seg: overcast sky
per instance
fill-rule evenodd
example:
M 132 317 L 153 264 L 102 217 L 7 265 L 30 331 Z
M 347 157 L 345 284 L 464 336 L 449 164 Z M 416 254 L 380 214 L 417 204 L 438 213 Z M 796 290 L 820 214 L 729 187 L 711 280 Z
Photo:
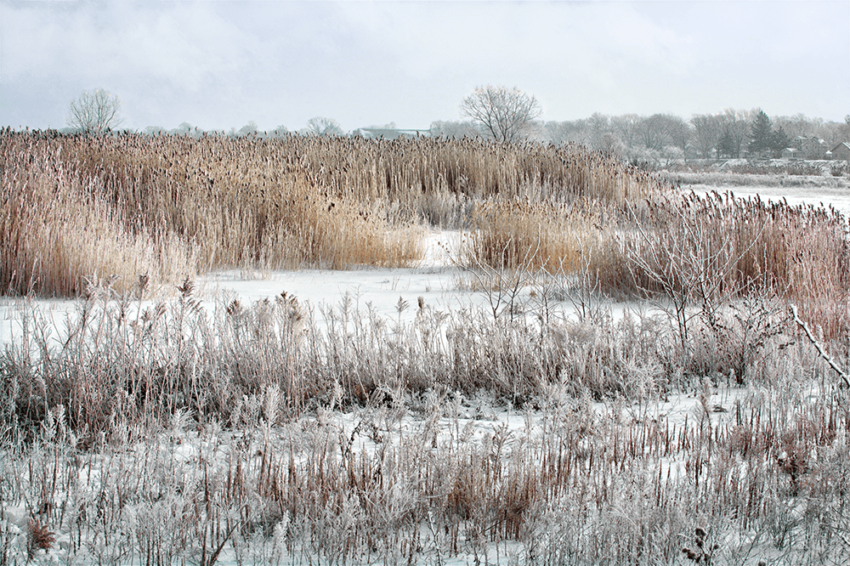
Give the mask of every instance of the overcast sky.
M 799 114 L 841 122 L 850 111 L 850 0 L 741 1 L 704 0 L 553 2 L 288 2 L 274 1 L 16 2 L 0 0 L 0 127 L 64 128 L 70 101 L 85 90 L 101 87 L 120 97 L 124 128 L 160 126 L 170 129 L 185 121 L 204 129 L 236 129 L 254 120 L 264 130 L 281 125 L 296 131 L 314 116 L 335 118 L 345 130 L 392 122 L 403 128 L 428 128 L 433 120 L 459 120 L 459 102 L 480 84 L 515 86 L 538 97 L 545 121 L 585 118 L 596 112 L 610 115 L 672 113 L 687 119 L 694 114 L 760 107 L 771 116 Z

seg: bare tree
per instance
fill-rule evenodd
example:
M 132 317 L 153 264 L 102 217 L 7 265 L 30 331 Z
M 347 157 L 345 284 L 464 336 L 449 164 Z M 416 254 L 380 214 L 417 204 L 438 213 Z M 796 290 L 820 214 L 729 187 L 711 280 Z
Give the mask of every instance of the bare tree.
M 632 147 L 638 142 L 638 133 L 639 125 L 642 120 L 641 117 L 635 114 L 624 114 L 626 115 L 611 117 L 611 124 L 617 136 L 623 143 L 627 147 Z
M 78 99 L 71 102 L 67 121 L 68 125 L 79 130 L 84 133 L 91 133 L 98 134 L 117 127 L 122 121 L 118 114 L 121 104 L 117 96 L 112 95 L 103 89 L 94 89 L 96 90 L 83 92 Z
M 683 156 L 687 157 L 688 147 L 693 136 L 693 132 L 689 124 L 679 117 L 674 115 L 665 115 L 667 122 L 667 132 L 668 138 L 673 146 L 681 150 Z
M 590 138 L 590 144 L 593 149 L 597 150 L 604 151 L 606 147 L 606 134 L 612 133 L 611 122 L 609 116 L 596 112 L 586 121 Z
M 169 134 L 181 136 L 192 136 L 196 137 L 202 134 L 204 132 L 202 130 L 188 122 L 182 122 L 178 127 L 170 131 L 169 130 Z
M 778 116 L 773 119 L 774 126 L 782 128 L 791 139 L 795 138 L 799 136 L 805 137 L 811 135 L 815 135 L 814 133 L 823 122 L 822 119 L 817 118 L 811 119 L 807 118 L 804 114 L 799 113 L 792 116 Z
M 545 140 L 555 144 L 570 143 L 575 143 L 583 145 L 590 145 L 590 140 L 589 131 L 586 120 L 575 120 L 577 121 L 554 122 L 548 122 L 544 124 L 543 132 Z
M 623 154 L 625 147 L 620 139 L 612 132 L 605 132 L 602 136 L 599 147 L 595 149 L 606 155 L 614 157 Z
M 641 141 L 646 149 L 661 151 L 666 147 L 671 145 L 682 150 L 683 155 L 690 140 L 691 132 L 688 126 L 680 117 L 668 114 L 655 114 L 647 118 L 640 119 L 635 125 L 635 137 Z
M 659 113 L 648 118 L 643 117 L 637 126 L 637 130 L 638 136 L 641 142 L 646 149 L 660 150 L 664 145 L 665 140 L 664 123 Z
M 839 136 L 835 139 L 847 141 L 850 141 L 850 114 L 845 116 L 845 123 L 840 125 L 837 132 Z
M 236 135 L 240 137 L 246 137 L 258 133 L 258 125 L 253 120 L 248 122 L 245 126 L 241 127 L 237 132 L 236 130 Z
M 269 132 L 269 136 L 273 138 L 280 138 L 284 136 L 290 132 L 284 125 L 280 125 L 276 127 L 276 128 Z
M 344 133 L 339 124 L 333 119 L 321 117 L 314 117 L 307 121 L 306 133 L 309 135 L 324 136 L 340 136 Z
M 497 141 L 514 142 L 524 140 L 529 136 L 533 129 L 534 120 L 540 116 L 542 111 L 535 97 L 527 95 L 515 88 L 489 86 L 477 88 L 474 93 L 464 99 L 461 104 L 461 114 L 479 123 L 485 132 Z
M 694 115 L 691 120 L 694 130 L 694 136 L 697 149 L 702 157 L 707 158 L 713 157 L 715 151 L 718 147 L 719 142 L 722 132 L 721 118 L 715 115 Z

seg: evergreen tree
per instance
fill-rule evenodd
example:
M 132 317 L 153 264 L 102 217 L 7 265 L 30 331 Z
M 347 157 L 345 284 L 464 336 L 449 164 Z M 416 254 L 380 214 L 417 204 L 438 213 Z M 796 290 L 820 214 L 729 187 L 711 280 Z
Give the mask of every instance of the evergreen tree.
M 751 140 L 747 148 L 751 155 L 760 154 L 773 148 L 773 137 L 771 121 L 764 111 L 759 110 L 756 115 L 751 127 Z
M 791 140 L 782 127 L 780 126 L 776 131 L 772 132 L 771 147 L 775 158 L 781 157 L 782 151 L 791 145 Z
M 718 142 L 717 149 L 718 157 L 725 156 L 723 157 L 731 158 L 735 153 L 735 142 L 732 134 L 728 128 L 725 128 Z

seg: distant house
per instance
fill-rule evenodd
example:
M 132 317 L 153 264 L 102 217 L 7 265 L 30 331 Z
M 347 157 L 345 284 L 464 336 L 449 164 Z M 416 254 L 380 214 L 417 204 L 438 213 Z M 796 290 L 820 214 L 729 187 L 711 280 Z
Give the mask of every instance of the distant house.
M 802 152 L 800 149 L 793 147 L 783 149 L 780 156 L 784 159 L 800 159 L 802 156 Z
M 825 141 L 814 136 L 809 136 L 801 141 L 800 148 L 805 159 L 824 159 L 824 155 L 828 149 L 828 147 Z
M 831 150 L 832 158 L 836 160 L 843 160 L 850 161 L 850 143 L 846 142 L 842 142 L 836 146 Z

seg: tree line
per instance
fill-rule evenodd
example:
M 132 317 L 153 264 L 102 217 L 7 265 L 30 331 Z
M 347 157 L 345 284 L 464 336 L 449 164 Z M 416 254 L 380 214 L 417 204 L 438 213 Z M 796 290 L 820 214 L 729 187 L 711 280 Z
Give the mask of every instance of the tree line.
M 596 113 L 588 118 L 570 121 L 541 121 L 542 109 L 536 98 L 516 88 L 487 85 L 478 88 L 462 100 L 460 107 L 461 121 L 432 121 L 429 132 L 431 136 L 454 137 L 480 137 L 505 142 L 538 141 L 555 144 L 576 143 L 634 163 L 661 163 L 681 159 L 713 159 L 749 157 L 777 157 L 804 138 L 813 138 L 827 149 L 850 139 L 850 114 L 841 122 L 830 122 L 802 115 L 770 117 L 761 109 L 745 110 L 728 109 L 714 114 L 695 114 L 689 121 L 672 114 L 654 114 L 650 116 L 627 114 L 612 116 Z M 72 130 L 87 133 L 100 133 L 114 129 L 121 123 L 118 98 L 101 89 L 84 93 L 71 103 L 67 121 Z M 295 133 L 305 135 L 347 135 L 335 120 L 316 116 L 307 122 L 307 126 Z M 214 133 L 236 136 L 277 137 L 291 133 L 281 125 L 270 131 L 260 131 L 256 123 L 250 122 L 241 128 Z M 144 132 L 150 134 L 195 135 L 209 133 L 184 122 L 176 129 L 168 131 L 159 127 L 147 127 Z
M 795 139 L 813 137 L 824 141 L 825 146 L 831 148 L 843 141 L 850 141 L 850 114 L 841 122 L 827 122 L 819 118 L 809 118 L 801 114 L 770 118 L 762 109 L 746 110 L 729 109 L 713 114 L 698 114 L 687 120 L 673 114 L 656 114 L 649 116 L 630 114 L 611 116 L 595 113 L 588 118 L 570 121 L 537 121 L 529 129 L 528 138 L 554 144 L 575 143 L 634 162 L 660 162 L 678 159 L 713 159 L 755 157 L 780 157 L 782 152 L 795 144 Z M 439 121 L 431 124 L 432 133 L 449 137 L 487 136 L 474 121 Z

